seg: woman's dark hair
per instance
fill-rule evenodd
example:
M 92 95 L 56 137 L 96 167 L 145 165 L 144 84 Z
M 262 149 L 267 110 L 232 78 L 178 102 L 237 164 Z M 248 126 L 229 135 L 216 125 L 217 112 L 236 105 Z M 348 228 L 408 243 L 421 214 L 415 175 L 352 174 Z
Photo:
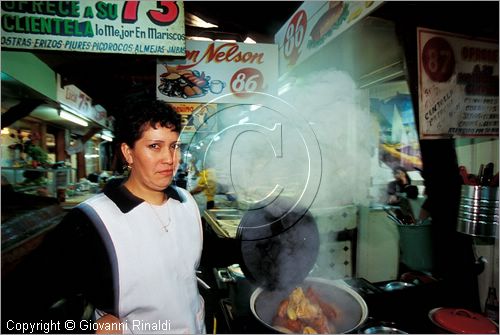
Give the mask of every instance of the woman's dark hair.
M 175 132 L 180 133 L 181 129 L 181 121 L 180 117 L 170 105 L 163 101 L 157 100 L 140 100 L 130 104 L 124 108 L 121 115 L 117 116 L 116 129 L 117 144 L 126 143 L 129 147 L 133 148 L 137 140 L 141 137 L 148 125 L 154 128 L 158 125 L 168 128 Z
M 411 185 L 412 181 L 407 171 L 404 167 L 400 166 L 397 166 L 393 168 L 393 174 L 395 174 L 399 171 L 402 171 L 405 175 L 405 176 L 407 179 L 409 185 L 410 183 Z

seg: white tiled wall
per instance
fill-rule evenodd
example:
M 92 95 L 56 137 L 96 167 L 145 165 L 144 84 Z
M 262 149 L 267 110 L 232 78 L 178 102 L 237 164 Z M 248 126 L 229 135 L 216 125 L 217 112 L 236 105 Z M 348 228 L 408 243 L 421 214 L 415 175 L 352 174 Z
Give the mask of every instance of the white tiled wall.
M 340 279 L 353 277 L 355 270 L 352 263 L 353 247 L 351 241 L 337 241 L 338 233 L 343 231 L 357 228 L 358 214 L 357 206 L 353 205 L 337 207 L 312 210 L 311 211 L 317 223 L 320 237 L 319 255 L 313 270 L 310 276 L 320 277 L 330 279 Z

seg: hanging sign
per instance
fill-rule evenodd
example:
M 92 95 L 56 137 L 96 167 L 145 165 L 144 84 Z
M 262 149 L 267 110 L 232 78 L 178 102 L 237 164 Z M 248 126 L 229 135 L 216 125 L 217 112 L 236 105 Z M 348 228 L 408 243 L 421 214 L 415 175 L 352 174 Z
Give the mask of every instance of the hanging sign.
M 277 46 L 273 44 L 251 44 L 231 42 L 209 42 L 187 40 L 186 45 L 186 58 L 168 63 L 157 63 L 157 97 L 168 102 L 212 102 L 215 98 L 217 103 L 234 103 L 251 102 L 256 92 L 276 95 L 276 85 L 278 78 L 278 71 Z
M 57 86 L 57 101 L 72 108 L 80 114 L 89 118 L 93 119 L 92 114 L 92 106 L 93 102 L 91 97 L 74 85 L 63 85 L 62 82 L 61 77 L 58 73 L 56 76 Z
M 384 2 L 379 1 L 305 1 L 294 14 L 276 34 L 274 38 L 275 43 L 279 45 L 279 74 L 282 75 L 304 61 L 346 30 L 371 12 Z
M 111 1 L 82 0 L 78 1 L 1 1 L 1 46 L 10 48 L 23 49 L 39 49 L 61 51 L 71 51 L 101 53 L 106 53 L 184 56 L 185 41 L 184 24 L 184 8 L 182 2 L 166 1 Z
M 211 132 L 216 132 L 216 124 L 217 126 L 215 115 L 217 111 L 217 104 L 185 103 L 174 103 L 170 104 L 173 108 L 181 117 L 182 132 L 193 132 L 197 131 L 200 132 L 204 131 Z
M 182 130 L 180 134 L 180 139 L 183 144 L 191 143 L 193 136 L 198 133 L 203 132 L 215 133 L 217 130 L 217 104 L 187 103 L 169 103 L 181 118 L 181 124 Z
M 417 28 L 418 40 L 419 111 L 420 135 L 422 139 L 460 137 L 498 137 L 499 121 L 498 98 L 499 93 L 498 70 L 498 42 L 470 38 L 454 34 L 422 28 Z
M 61 76 L 57 73 L 57 101 L 71 108 L 75 114 L 83 116 L 86 118 L 91 120 L 106 128 L 113 128 L 112 122 L 107 116 L 107 112 L 101 105 L 93 105 L 93 99 L 75 85 L 63 85 L 61 81 Z

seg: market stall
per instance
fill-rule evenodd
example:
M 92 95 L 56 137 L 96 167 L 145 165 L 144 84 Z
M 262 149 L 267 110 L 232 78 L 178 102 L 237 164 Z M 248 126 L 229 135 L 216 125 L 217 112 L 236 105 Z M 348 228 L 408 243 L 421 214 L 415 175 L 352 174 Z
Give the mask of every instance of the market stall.
M 275 44 L 186 39 L 183 29 L 184 13 L 171 2 L 112 3 L 81 0 L 80 7 L 58 8 L 73 13 L 60 19 L 48 4 L 30 9 L 29 3 L 3 5 L 7 24 L 21 21 L 20 13 L 33 15 L 32 22 L 37 22 L 42 14 L 57 22 L 66 22 L 64 37 L 9 30 L 1 46 L 16 49 L 13 38 L 19 33 L 23 38 L 20 49 L 29 49 L 36 44 L 46 50 L 84 53 L 107 54 L 117 61 L 113 85 L 123 86 L 120 64 L 138 69 L 129 88 L 130 100 L 145 95 L 169 102 L 182 117 L 182 164 L 174 183 L 193 192 L 204 224 L 204 251 L 198 274 L 201 294 L 205 297 L 207 330 L 215 333 L 324 332 L 393 332 L 424 333 L 464 331 L 438 321 L 448 313 L 479 321 L 488 328 L 473 328 L 477 333 L 498 331 L 497 326 L 478 314 L 498 318 L 496 292 L 498 285 L 498 200 L 493 192 L 473 192 L 482 187 L 497 188 L 498 136 L 498 25 L 498 4 L 466 3 L 451 14 L 447 4 L 364 1 L 304 1 L 275 34 Z M 22 92 L 14 103 L 2 98 L 2 119 L 13 124 L 2 136 L 2 173 L 15 191 L 28 191 L 52 200 L 45 208 L 33 208 L 32 213 L 44 219 L 38 230 L 43 235 L 66 209 L 73 207 L 97 191 L 114 152 L 108 138 L 113 132 L 104 108 L 94 104 L 92 98 L 72 83 L 68 66 L 64 75 L 48 74 L 49 83 L 38 84 L 26 73 L 8 72 L 12 63 L 29 60 L 28 52 L 2 51 L 2 93 Z M 6 223 L 14 218 L 2 209 L 3 252 L 12 252 L 36 223 L 29 217 L 18 231 Z M 36 132 L 48 140 L 41 143 L 54 165 L 43 165 L 43 160 L 14 151 Z M 318 313 L 312 318 L 297 318 L 295 297 Z M 117 89 L 110 104 L 118 117 L 126 100 Z M 16 175 L 44 174 L 40 184 L 27 184 Z M 397 170 L 408 173 L 406 185 L 395 186 Z M 154 79 L 147 87 L 134 86 L 143 77 Z M 60 120 L 63 111 L 80 124 Z M 24 85 L 8 84 L 10 76 Z M 43 66 L 36 71 L 41 75 L 48 69 Z M 34 249 L 39 236 L 33 233 Z M 390 195 L 399 200 L 389 204 Z M 138 9 L 144 10 L 135 22 Z
M 25 52 L 2 51 L 2 159 L 1 163 L 2 179 L 2 274 L 9 272 L 25 256 L 37 247 L 46 232 L 56 226 L 64 215 L 64 210 L 81 202 L 98 192 L 100 188 L 97 179 L 92 182 L 86 179 L 89 174 L 100 174 L 110 167 L 104 162 L 113 154 L 106 150 L 111 137 L 106 141 L 102 135 L 112 135 L 112 124 L 108 118 L 104 109 L 92 106 L 90 98 L 73 85 L 63 85 L 60 78 L 33 55 Z M 35 80 L 29 72 L 34 70 L 41 74 Z
M 445 305 L 465 309 L 473 313 L 486 313 L 485 302 L 490 280 L 478 277 L 484 266 L 474 253 L 477 241 L 490 247 L 483 252 L 491 258 L 489 251 L 497 247 L 496 236 L 471 236 L 458 226 L 458 195 L 461 185 L 453 137 L 458 134 L 454 125 L 448 125 L 446 139 L 430 141 L 422 131 L 423 122 L 429 131 L 430 113 L 446 119 L 453 113 L 445 108 L 448 99 L 441 86 L 453 91 L 453 108 L 482 110 L 485 118 L 493 114 L 499 99 L 487 95 L 474 102 L 466 95 L 477 95 L 477 91 L 466 91 L 463 96 L 457 93 L 473 82 L 417 79 L 416 71 L 438 71 L 424 60 L 436 50 L 422 41 L 418 52 L 418 27 L 427 23 L 409 19 L 405 13 L 394 17 L 397 5 L 373 2 L 305 2 L 275 35 L 279 50 L 279 72 L 278 98 L 289 106 L 287 111 L 265 99 L 257 103 L 258 109 L 234 111 L 233 119 L 228 118 L 215 138 L 194 149 L 203 152 L 204 163 L 216 169 L 221 168 L 221 160 L 209 159 L 219 150 L 229 153 L 231 181 L 238 197 L 233 209 L 220 208 L 204 212 L 205 217 L 221 238 L 239 238 L 244 231 L 241 224 L 245 215 L 258 211 L 286 195 L 301 204 L 306 203 L 320 230 L 319 253 L 309 276 L 333 280 L 343 280 L 363 294 L 373 319 L 370 326 L 409 332 L 433 332 L 450 326 L 437 322 L 444 311 L 436 309 Z M 491 88 L 489 76 L 497 76 L 498 62 L 487 56 L 498 51 L 498 41 L 481 42 L 481 37 L 456 41 L 454 74 L 464 79 L 479 75 L 471 66 L 485 62 L 485 91 Z M 256 322 L 267 314 L 252 310 L 253 316 L 239 310 L 241 301 L 230 297 L 221 302 L 224 318 L 231 329 L 261 332 L 269 322 Z M 399 194 L 408 204 L 388 205 L 387 185 L 393 180 L 393 170 L 403 166 L 408 172 L 416 193 Z M 491 124 L 475 124 L 479 127 L 489 127 L 474 134 L 484 135 L 488 160 L 498 161 L 498 129 L 494 119 Z M 468 63 L 470 49 L 484 50 L 484 60 L 475 58 L 473 64 L 458 64 L 460 56 Z M 428 110 L 421 110 L 426 87 L 437 91 L 437 97 L 427 104 Z M 245 254 L 243 248 L 240 260 L 245 279 L 254 284 L 255 273 L 244 267 Z M 280 170 L 282 162 L 287 162 L 288 170 L 277 176 L 271 173 Z M 241 276 L 232 275 L 238 289 L 243 287 Z M 297 140 L 290 128 L 298 128 L 303 141 Z M 267 141 L 260 142 L 249 134 L 265 135 Z M 442 33 L 453 47 L 454 34 Z M 434 19 L 446 14 L 440 7 L 434 13 Z M 493 279 L 498 271 L 494 266 L 487 272 Z M 426 220 L 422 206 L 431 211 L 431 218 Z M 219 278 L 216 285 L 224 287 L 227 280 Z M 489 331 L 496 329 L 491 321 L 480 319 L 490 326 Z M 226 109 L 219 108 L 215 114 L 225 116 Z M 436 29 L 440 26 L 437 19 L 429 27 Z M 432 8 L 429 4 L 418 9 L 424 12 Z M 264 220 L 261 227 L 277 223 Z M 228 140 L 229 130 L 237 132 Z M 231 143 L 221 149 L 224 139 Z M 300 156 L 305 147 L 309 156 Z M 278 129 L 280 141 L 273 136 Z M 397 306 L 405 305 L 400 314 Z M 297 160 L 287 161 L 291 154 Z M 257 175 L 250 173 L 262 167 Z M 254 198 L 247 197 L 250 189 Z M 279 269 L 282 263 L 273 263 Z

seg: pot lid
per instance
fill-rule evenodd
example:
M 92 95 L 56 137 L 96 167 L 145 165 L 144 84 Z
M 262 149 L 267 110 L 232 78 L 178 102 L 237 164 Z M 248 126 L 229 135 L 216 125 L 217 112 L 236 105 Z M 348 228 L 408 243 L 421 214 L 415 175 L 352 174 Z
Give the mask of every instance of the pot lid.
M 498 334 L 497 326 L 489 319 L 482 315 L 465 309 L 449 308 L 438 308 L 430 311 L 429 316 L 434 323 L 446 330 L 454 333 L 471 334 Z
M 301 208 L 286 198 L 280 197 L 271 203 L 264 206 L 248 210 L 243 217 L 238 228 L 237 238 L 241 239 L 241 255 L 242 261 L 240 265 L 247 279 L 256 284 L 268 290 L 285 289 L 301 284 L 312 269 L 317 259 L 319 248 L 319 232 L 315 221 L 311 213 L 305 208 Z

